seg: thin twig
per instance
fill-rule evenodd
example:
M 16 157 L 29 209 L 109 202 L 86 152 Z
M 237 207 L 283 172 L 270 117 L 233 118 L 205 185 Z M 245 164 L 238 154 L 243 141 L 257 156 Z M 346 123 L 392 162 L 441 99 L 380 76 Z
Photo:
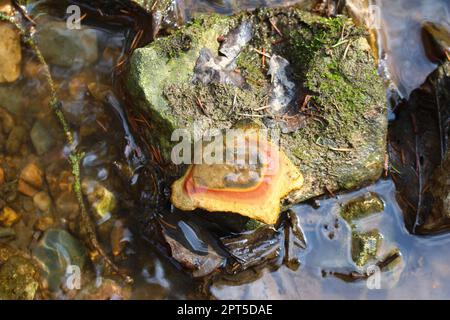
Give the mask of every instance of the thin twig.
M 255 48 L 253 48 L 253 52 L 254 51 L 260 54 L 261 55 L 262 55 L 270 59 L 271 57 L 271 55 L 261 51 Z
M 34 27 L 36 24 L 36 23 L 27 13 L 20 5 L 17 1 L 18 0 L 14 0 L 13 3 L 14 7 L 19 10 L 22 16 L 23 15 Z
M 284 36 L 277 26 L 276 25 L 272 20 L 273 19 L 269 19 L 269 21 L 272 26 L 279 35 L 283 38 Z
M 343 60 L 345 60 L 348 53 L 348 51 L 351 45 L 351 41 L 349 41 L 347 46 L 346 47 L 346 48 L 343 55 Z

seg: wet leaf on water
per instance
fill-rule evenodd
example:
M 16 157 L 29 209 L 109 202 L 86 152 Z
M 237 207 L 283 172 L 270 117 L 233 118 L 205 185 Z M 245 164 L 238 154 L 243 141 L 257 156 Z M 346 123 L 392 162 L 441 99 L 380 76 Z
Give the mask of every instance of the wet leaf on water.
M 448 212 L 440 212 L 435 216 L 431 215 L 436 194 L 432 184 L 436 170 L 441 164 L 448 149 L 448 141 L 450 125 L 450 95 L 448 89 L 450 85 L 450 63 L 446 63 L 430 76 L 427 82 L 419 89 L 412 92 L 409 101 L 400 105 L 396 112 L 398 117 L 391 125 L 389 137 L 390 143 L 390 155 L 392 175 L 398 191 L 398 200 L 403 210 L 407 226 L 411 232 L 420 234 L 436 232 L 448 227 L 450 221 Z

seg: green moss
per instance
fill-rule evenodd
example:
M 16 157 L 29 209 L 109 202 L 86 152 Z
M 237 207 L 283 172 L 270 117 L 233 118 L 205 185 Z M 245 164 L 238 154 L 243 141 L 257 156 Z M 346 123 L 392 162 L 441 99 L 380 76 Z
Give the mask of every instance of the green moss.
M 355 220 L 363 218 L 368 216 L 372 214 L 379 213 L 383 212 L 384 208 L 384 203 L 375 193 L 369 192 L 362 196 L 349 202 L 345 204 L 341 210 L 341 215 L 349 224 L 353 224 Z
M 253 51 L 247 47 L 243 51 L 240 55 L 237 60 L 237 65 L 242 75 L 247 81 L 251 86 L 259 88 L 265 85 L 267 77 L 267 72 L 263 69 L 262 60 L 257 54 Z

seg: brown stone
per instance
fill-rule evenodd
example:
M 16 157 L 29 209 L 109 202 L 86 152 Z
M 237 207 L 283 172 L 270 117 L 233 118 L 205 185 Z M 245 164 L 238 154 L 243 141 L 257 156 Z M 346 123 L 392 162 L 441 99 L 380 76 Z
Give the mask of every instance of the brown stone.
M 20 179 L 18 183 L 18 187 L 17 190 L 21 193 L 25 195 L 30 197 L 34 197 L 38 191 L 32 186 L 25 182 L 24 180 Z
M 41 189 L 43 182 L 43 173 L 41 169 L 35 164 L 34 163 L 30 163 L 23 169 L 19 178 L 31 186 L 37 189 Z
M 1 108 L 0 109 L 0 117 L 2 129 L 4 134 L 9 134 L 12 129 L 13 129 L 14 125 L 14 120 L 10 113 L 9 112 Z
M 5 176 L 3 168 L 0 167 L 0 186 L 4 184 L 5 182 Z
M 20 215 L 10 207 L 4 207 L 0 214 L 0 225 L 4 227 L 10 227 L 20 220 Z
M 54 220 L 52 216 L 48 215 L 44 215 L 37 220 L 34 227 L 35 227 L 35 229 L 43 232 L 53 227 L 55 221 Z
M 42 70 L 44 68 L 39 63 L 32 61 L 28 61 L 24 67 L 24 73 L 27 78 L 36 78 Z
M 20 68 L 22 59 L 20 33 L 13 25 L 8 22 L 0 22 L 0 33 L 2 36 L 2 40 L 0 43 L 0 61 L 3 61 L 0 65 L 0 83 L 13 82 L 17 80 L 20 75 Z
M 33 199 L 34 205 L 40 210 L 43 212 L 48 212 L 50 209 L 51 204 L 51 200 L 49 196 L 46 192 L 42 191 L 38 193 L 33 197 Z
M 12 14 L 13 8 L 10 0 L 0 0 L 0 12 L 4 13 L 8 15 Z

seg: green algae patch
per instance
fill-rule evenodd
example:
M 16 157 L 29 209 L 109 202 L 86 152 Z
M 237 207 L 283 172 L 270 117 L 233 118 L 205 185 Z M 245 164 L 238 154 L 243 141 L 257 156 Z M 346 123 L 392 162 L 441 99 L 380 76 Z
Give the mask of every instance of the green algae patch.
M 329 19 L 317 16 L 294 7 L 281 9 L 267 9 L 225 17 L 215 15 L 207 16 L 197 16 L 192 22 L 164 38 L 158 39 L 147 47 L 136 50 L 131 59 L 127 83 L 127 88 L 138 112 L 147 118 L 153 128 L 145 129 L 145 139 L 158 145 L 164 158 L 170 161 L 170 153 L 174 143 L 170 140 L 173 129 L 182 128 L 193 130 L 194 122 L 200 132 L 210 129 L 226 129 L 242 119 L 251 119 L 265 128 L 281 131 L 280 144 L 290 159 L 301 171 L 305 178 L 305 184 L 302 189 L 289 195 L 286 204 L 305 200 L 322 194 L 327 190 L 351 189 L 378 179 L 384 166 L 387 127 L 386 100 L 383 84 L 377 73 L 376 66 L 366 40 L 364 31 L 354 26 L 350 20 L 343 16 Z M 228 33 L 244 22 L 251 22 L 253 31 L 252 38 L 237 57 L 235 72 L 245 79 L 246 86 L 238 87 L 230 84 L 216 83 L 202 84 L 193 82 L 194 69 L 202 48 L 206 48 L 217 55 L 221 38 L 226 38 Z M 281 56 L 288 61 L 297 92 L 296 100 L 291 102 L 290 110 L 300 121 L 294 130 L 283 130 L 283 122 L 292 115 L 278 115 L 268 107 L 271 95 L 272 85 L 268 62 L 272 56 Z
M 382 239 L 382 235 L 376 230 L 372 230 L 364 233 L 352 233 L 352 258 L 356 265 L 360 267 L 364 266 L 366 264 L 371 260 L 375 260 L 377 258 L 377 254 L 381 244 Z
M 341 215 L 348 223 L 353 224 L 354 221 L 371 215 L 377 213 L 383 212 L 384 208 L 384 203 L 375 193 L 369 192 L 362 196 L 349 202 L 345 204 L 341 210 Z
M 384 203 L 376 193 L 372 192 L 368 192 L 360 196 L 345 203 L 342 207 L 340 213 L 341 217 L 349 224 L 352 233 L 351 246 L 352 259 L 358 267 L 362 267 L 369 262 L 377 259 L 378 257 L 379 250 L 383 240 L 382 234 L 376 229 L 370 229 L 367 231 L 367 224 L 365 227 L 365 220 L 360 220 L 371 216 L 379 214 L 384 211 Z

